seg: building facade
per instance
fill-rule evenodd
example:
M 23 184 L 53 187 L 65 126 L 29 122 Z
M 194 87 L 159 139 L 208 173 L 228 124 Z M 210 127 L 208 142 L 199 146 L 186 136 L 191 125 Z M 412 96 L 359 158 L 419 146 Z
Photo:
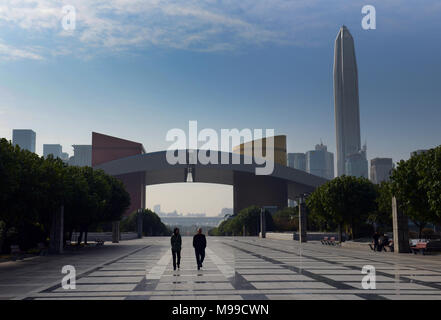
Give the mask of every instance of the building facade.
M 352 162 L 359 156 L 355 156 L 361 149 L 360 126 L 359 104 L 358 75 L 353 36 L 345 26 L 342 25 L 335 40 L 334 63 L 334 68 L 333 72 L 334 80 L 334 102 L 336 137 L 337 159 L 337 177 L 344 174 L 351 175 L 346 170 L 347 157 L 352 156 L 349 160 L 349 167 L 352 168 Z
M 314 150 L 306 152 L 306 172 L 321 177 L 328 179 L 334 179 L 334 157 L 333 153 L 327 151 L 327 146 L 321 143 L 316 145 Z
M 304 171 L 306 171 L 306 154 L 304 153 L 288 153 L 287 160 L 287 165 L 292 168 Z
M 73 145 L 74 153 L 74 154 L 69 160 L 69 165 L 82 166 L 92 166 L 92 145 Z
M 55 158 L 59 158 L 62 159 L 62 146 L 59 144 L 43 144 L 43 154 L 44 158 L 46 158 L 50 155 L 51 155 Z
M 12 141 L 13 145 L 17 145 L 22 149 L 30 151 L 34 153 L 35 153 L 36 147 L 36 134 L 33 130 L 29 129 L 13 129 L 12 137 Z
M 390 175 L 393 168 L 393 163 L 392 158 L 375 158 L 370 160 L 370 179 L 372 183 L 378 184 L 384 181 L 389 181 Z
M 366 148 L 364 147 L 363 149 L 358 152 L 346 156 L 345 167 L 345 174 L 351 176 L 368 178 L 368 162 L 366 156 Z

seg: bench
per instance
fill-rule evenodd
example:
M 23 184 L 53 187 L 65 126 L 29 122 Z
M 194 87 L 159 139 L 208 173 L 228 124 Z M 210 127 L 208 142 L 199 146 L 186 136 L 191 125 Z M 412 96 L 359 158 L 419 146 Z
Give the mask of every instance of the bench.
M 335 237 L 331 237 L 328 242 L 329 245 L 333 245 L 333 246 L 337 245 L 337 243 Z
M 411 251 L 415 254 L 421 253 L 423 255 L 430 252 L 437 252 L 441 251 L 441 241 L 431 241 L 429 242 L 420 242 L 416 243 L 416 245 L 411 247 Z
M 14 261 L 18 259 L 22 259 L 23 252 L 20 250 L 19 245 L 12 245 L 10 246 L 12 259 Z
M 38 243 L 38 247 L 39 253 L 40 256 L 44 256 L 48 254 L 48 247 L 47 249 L 44 243 Z

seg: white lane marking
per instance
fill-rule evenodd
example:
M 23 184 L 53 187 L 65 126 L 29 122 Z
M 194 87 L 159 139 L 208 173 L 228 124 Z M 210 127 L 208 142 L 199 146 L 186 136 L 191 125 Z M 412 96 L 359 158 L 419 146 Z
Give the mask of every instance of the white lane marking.
M 163 273 L 165 272 L 166 268 L 170 261 L 172 257 L 172 256 L 168 249 L 157 263 L 146 275 L 146 279 L 160 279 Z
M 230 278 L 235 276 L 235 268 L 233 268 L 230 264 L 226 263 L 223 259 L 216 255 L 210 248 L 206 248 L 208 255 L 221 272 L 226 278 Z

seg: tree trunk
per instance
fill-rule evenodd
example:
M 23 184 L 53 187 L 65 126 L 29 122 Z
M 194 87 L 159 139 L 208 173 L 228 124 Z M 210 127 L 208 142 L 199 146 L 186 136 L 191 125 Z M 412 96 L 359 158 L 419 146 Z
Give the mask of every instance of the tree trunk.
M 83 233 L 83 229 L 81 228 L 80 227 L 79 237 L 78 235 L 77 245 L 80 245 L 82 240 Z
M 86 226 L 85 229 L 85 237 L 84 240 L 85 238 L 84 242 L 86 246 L 87 245 L 87 241 L 88 231 L 88 226 Z
M 339 238 L 339 242 L 342 242 L 342 224 L 340 223 L 338 227 Z
M 0 253 L 3 252 L 4 247 L 3 249 L 3 247 L 6 239 L 7 232 L 9 228 L 9 227 L 5 224 L 2 230 L 0 230 L 1 231 L 0 236 Z

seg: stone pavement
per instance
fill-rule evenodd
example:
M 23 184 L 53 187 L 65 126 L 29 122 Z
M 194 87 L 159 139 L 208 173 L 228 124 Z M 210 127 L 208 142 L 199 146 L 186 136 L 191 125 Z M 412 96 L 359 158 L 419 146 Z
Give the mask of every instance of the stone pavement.
M 169 238 L 153 237 L 136 240 L 124 241 L 119 244 L 106 244 L 102 247 L 88 248 L 61 256 L 37 257 L 31 260 L 5 263 L 0 263 L 0 299 L 109 299 L 148 300 L 229 299 L 237 300 L 270 299 L 429 299 L 441 299 L 441 256 L 428 256 L 398 255 L 368 251 L 364 252 L 344 248 L 325 246 L 312 242 L 300 245 L 297 241 L 273 240 L 248 237 L 207 237 L 208 246 L 202 270 L 198 271 L 190 237 L 183 237 L 181 269 L 173 272 Z M 76 290 L 66 290 L 61 287 L 61 267 L 68 264 L 75 266 L 77 273 Z M 376 269 L 376 290 L 362 290 L 361 280 L 365 276 L 361 272 L 363 265 L 373 265 Z

